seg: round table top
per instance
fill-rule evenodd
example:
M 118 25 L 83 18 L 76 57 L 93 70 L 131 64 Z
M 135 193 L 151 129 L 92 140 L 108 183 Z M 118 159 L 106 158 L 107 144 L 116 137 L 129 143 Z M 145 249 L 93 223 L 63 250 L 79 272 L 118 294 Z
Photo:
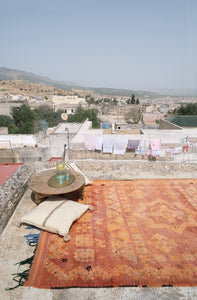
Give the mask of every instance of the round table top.
M 39 173 L 31 177 L 28 182 L 28 187 L 33 191 L 40 194 L 53 195 L 64 194 L 72 192 L 77 190 L 81 188 L 85 183 L 85 179 L 83 175 L 81 173 L 73 171 L 74 170 L 69 170 L 71 174 L 73 174 L 75 178 L 74 182 L 66 186 L 60 187 L 53 187 L 48 185 L 48 182 L 49 178 L 50 178 L 56 174 L 56 169 L 51 169 Z

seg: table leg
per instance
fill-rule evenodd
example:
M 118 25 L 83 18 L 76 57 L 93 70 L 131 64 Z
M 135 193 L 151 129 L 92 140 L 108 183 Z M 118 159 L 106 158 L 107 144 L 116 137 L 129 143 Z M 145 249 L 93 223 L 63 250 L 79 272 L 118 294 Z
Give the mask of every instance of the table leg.
M 84 200 L 84 195 L 85 185 L 83 185 L 80 190 L 80 194 L 81 200 Z
M 41 203 L 42 199 L 41 195 L 35 192 L 34 191 L 35 203 L 38 205 Z
M 37 205 L 38 205 L 48 197 L 50 195 L 42 194 L 41 194 L 34 192 L 34 200 Z

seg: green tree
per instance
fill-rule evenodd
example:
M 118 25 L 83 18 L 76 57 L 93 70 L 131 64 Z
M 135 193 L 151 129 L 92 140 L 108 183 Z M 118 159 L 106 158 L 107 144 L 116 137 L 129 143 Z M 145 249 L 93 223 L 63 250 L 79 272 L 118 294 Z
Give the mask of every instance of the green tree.
M 130 97 L 127 101 L 127 104 L 136 104 L 135 96 L 136 95 L 132 94 L 131 99 Z M 138 98 L 138 100 L 139 100 L 139 99 Z
M 74 114 L 68 116 L 68 122 L 77 122 L 81 123 L 85 121 L 87 119 L 89 119 L 89 121 L 92 121 L 92 127 L 95 128 L 100 128 L 100 121 L 98 117 L 97 118 L 98 112 L 98 110 L 96 109 L 84 109 L 80 106 L 79 106 Z
M 8 133 L 11 134 L 15 132 L 16 128 L 16 127 L 13 120 L 10 116 L 4 115 L 0 115 L 0 127 L 7 127 L 8 129 Z
M 176 109 L 176 114 L 179 115 L 197 115 L 197 103 L 190 103 L 186 104 L 182 104 L 179 108 Z
M 131 104 L 131 98 L 129 98 L 126 102 L 127 104 Z
M 158 119 L 156 119 L 155 122 L 157 125 L 158 126 L 159 126 L 160 120 Z
M 131 104 L 135 104 L 136 103 L 135 96 L 133 93 L 131 99 Z
M 15 124 L 16 128 L 14 133 L 20 134 L 29 134 L 34 133 L 34 119 L 35 121 L 38 117 L 38 115 L 26 105 L 24 103 L 22 106 L 18 107 L 12 107 L 11 110 L 11 115 Z
M 46 123 L 47 121 L 48 127 L 52 127 L 56 126 L 63 121 L 61 117 L 61 114 L 65 111 L 63 110 L 57 110 L 57 112 L 53 111 L 52 109 L 47 106 L 43 106 L 39 107 L 40 108 L 35 110 L 35 111 L 38 116 L 39 120 L 45 120 Z
M 138 106 L 140 103 L 139 98 L 137 98 L 136 103 Z
M 91 104 L 95 104 L 95 102 L 94 97 L 91 97 L 87 99 L 86 102 L 90 105 Z
M 118 101 L 115 97 L 112 101 L 113 106 L 114 105 L 117 105 L 118 103 Z
M 101 104 L 103 100 L 101 99 L 97 100 L 95 102 L 96 106 L 97 105 Z

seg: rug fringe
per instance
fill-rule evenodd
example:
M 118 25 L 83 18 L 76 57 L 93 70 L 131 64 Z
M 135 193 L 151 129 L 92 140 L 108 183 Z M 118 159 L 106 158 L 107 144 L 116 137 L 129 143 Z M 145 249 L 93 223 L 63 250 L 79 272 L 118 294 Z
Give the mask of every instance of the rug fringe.
M 40 235 L 40 233 L 36 234 L 30 234 L 23 236 L 26 238 L 28 246 L 34 247 L 33 255 L 30 257 L 15 264 L 16 265 L 18 265 L 18 270 L 21 266 L 25 265 L 29 265 L 29 268 L 25 270 L 22 272 L 13 273 L 12 276 L 13 276 L 12 280 L 18 283 L 16 285 L 12 287 L 4 289 L 7 291 L 12 290 L 20 286 L 23 286 L 24 282 L 28 279 L 29 272 L 31 268 L 35 255 Z M 33 227 L 28 227 L 25 229 L 30 229 Z

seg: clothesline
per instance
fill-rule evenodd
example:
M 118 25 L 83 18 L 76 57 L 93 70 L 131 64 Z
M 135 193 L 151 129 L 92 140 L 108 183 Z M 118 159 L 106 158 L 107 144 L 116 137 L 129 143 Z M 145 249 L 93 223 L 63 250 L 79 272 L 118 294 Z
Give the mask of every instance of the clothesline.
M 148 139 L 138 140 L 134 139 L 122 138 L 115 136 L 108 136 L 84 135 L 84 148 L 87 150 L 94 151 L 96 150 L 101 151 L 104 153 L 111 153 L 115 154 L 124 155 L 127 149 L 133 151 L 137 154 L 146 155 L 155 157 L 158 156 L 163 157 L 167 155 L 173 156 L 176 154 L 187 152 L 189 151 L 189 147 L 193 147 L 197 148 L 197 143 L 191 145 L 189 143 L 186 145 L 176 147 L 162 148 L 161 139 Z

